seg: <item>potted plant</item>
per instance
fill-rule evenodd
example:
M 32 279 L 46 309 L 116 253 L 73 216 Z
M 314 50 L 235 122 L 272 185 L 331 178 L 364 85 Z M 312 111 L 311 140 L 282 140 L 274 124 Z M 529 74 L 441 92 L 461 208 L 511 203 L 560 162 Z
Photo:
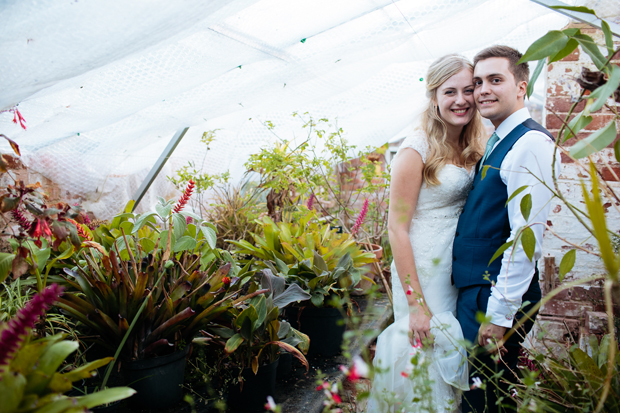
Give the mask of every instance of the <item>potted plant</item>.
M 109 363 L 113 358 L 97 360 L 68 371 L 59 371 L 66 358 L 79 348 L 77 342 L 64 340 L 65 335 L 59 334 L 34 340 L 31 333 L 35 321 L 56 301 L 63 289 L 57 285 L 53 284 L 34 296 L 7 324 L 0 324 L 0 398 L 2 402 L 1 410 L 6 413 L 21 412 L 27 413 L 36 411 L 73 412 L 79 409 L 85 410 L 130 397 L 135 391 L 127 387 L 109 388 L 79 397 L 68 397 L 62 395 L 72 389 L 73 383 L 91 377 L 97 369 Z
M 65 269 L 66 279 L 72 289 L 59 300 L 59 306 L 99 335 L 99 342 L 124 359 L 123 368 L 138 393 L 130 402 L 159 408 L 176 404 L 182 396 L 181 387 L 188 345 L 199 330 L 209 330 L 211 323 L 225 319 L 229 311 L 247 298 L 240 296 L 240 287 L 254 274 L 246 268 L 239 268 L 228 254 L 211 248 L 215 241 L 198 217 L 194 217 L 196 224 L 187 224 L 186 217 L 171 209 L 171 204 L 162 202 L 158 207 L 159 213 L 136 215 L 126 212 L 112 221 L 111 230 L 103 231 L 103 240 L 109 242 L 109 249 L 94 241 L 85 241 L 74 270 Z M 155 215 L 167 218 L 166 230 L 160 230 L 154 224 Z M 111 241 L 117 230 L 121 235 Z
M 284 280 L 271 274 L 271 270 L 263 270 L 260 287 L 256 285 L 250 288 L 266 293 L 254 297 L 248 302 L 234 309 L 235 316 L 228 325 L 215 330 L 217 340 L 224 346 L 225 352 L 229 354 L 235 366 L 239 368 L 239 385 L 232 387 L 229 391 L 228 403 L 235 409 L 241 411 L 263 411 L 267 396 L 273 396 L 277 369 L 281 350 L 288 352 L 298 359 L 308 369 L 309 365 L 303 354 L 308 350 L 309 338 L 290 326 L 288 322 L 279 319 L 279 310 L 291 303 L 309 299 L 309 295 L 296 285 L 290 285 L 286 289 Z
M 310 352 L 329 356 L 339 353 L 345 327 L 339 307 L 345 292 L 364 279 L 364 265 L 375 261 L 375 254 L 363 251 L 353 238 L 348 233 L 338 234 L 327 224 L 320 223 L 315 212 L 300 206 L 300 212 L 293 222 L 274 222 L 266 216 L 260 221 L 264 236 L 254 235 L 255 246 L 245 241 L 231 242 L 238 247 L 237 253 L 252 255 L 260 260 L 256 264 L 270 269 L 275 273 L 280 274 L 290 284 L 296 284 L 311 295 L 309 304 L 298 307 L 291 307 L 286 310 L 286 316 L 293 326 L 310 336 L 311 343 Z

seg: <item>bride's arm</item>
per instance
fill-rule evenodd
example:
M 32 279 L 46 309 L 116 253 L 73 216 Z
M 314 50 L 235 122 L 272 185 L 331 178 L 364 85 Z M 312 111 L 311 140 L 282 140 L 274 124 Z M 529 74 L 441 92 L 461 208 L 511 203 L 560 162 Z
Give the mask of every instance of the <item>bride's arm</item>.
M 416 270 L 414 256 L 409 235 L 410 227 L 417 203 L 418 197 L 423 181 L 423 161 L 421 155 L 413 148 L 402 149 L 395 159 L 393 169 L 391 181 L 388 223 L 388 232 L 396 269 L 403 287 L 404 291 L 408 291 L 410 285 L 413 290 L 411 294 L 406 295 L 410 311 L 410 330 L 412 334 L 411 341 L 413 345 L 418 339 L 423 342 L 427 339 L 431 339 L 430 332 L 430 312 L 426 304 Z

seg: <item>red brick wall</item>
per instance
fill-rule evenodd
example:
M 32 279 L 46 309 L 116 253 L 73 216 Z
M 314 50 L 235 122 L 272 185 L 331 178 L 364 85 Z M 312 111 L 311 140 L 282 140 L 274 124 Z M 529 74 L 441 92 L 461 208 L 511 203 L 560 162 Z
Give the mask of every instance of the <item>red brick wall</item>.
M 545 327 L 548 337 L 555 340 L 569 338 L 578 339 L 580 333 L 594 333 L 599 334 L 606 330 L 606 317 L 604 310 L 602 290 L 599 284 L 578 287 L 563 292 L 545 305 L 540 311 L 539 320 Z M 582 90 L 575 80 L 584 66 L 592 70 L 597 70 L 586 53 L 581 50 L 577 50 L 562 60 L 549 65 L 546 76 L 547 86 L 545 125 L 556 137 L 564 119 Z M 591 250 L 596 250 L 596 243 L 561 202 L 556 201 L 552 208 L 548 223 L 563 240 L 547 232 L 543 246 L 546 257 L 538 264 L 541 271 L 541 286 L 544 294 L 559 285 L 558 268 L 562 256 L 573 247 L 568 243 L 573 243 Z M 586 171 L 563 153 L 562 158 L 563 170 L 559 180 L 559 186 L 573 204 L 580 208 L 585 208 L 581 195 L 581 179 L 587 176 Z M 567 282 L 604 273 L 604 268 L 599 258 L 579 251 L 575 267 L 566 277 Z M 613 154 L 613 144 L 593 157 L 604 178 L 615 188 L 620 189 L 620 185 L 616 182 L 620 176 L 620 167 Z M 567 150 L 579 139 L 586 138 L 595 131 L 607 125 L 614 117 L 611 111 L 605 107 L 592 115 L 593 121 L 578 136 L 567 141 L 564 146 Z M 609 227 L 616 232 L 620 226 L 620 216 L 612 204 L 608 202 L 606 206 L 608 213 L 607 219 Z M 592 36 L 599 44 L 604 45 L 604 40 L 600 31 L 589 26 L 580 24 L 572 24 L 568 27 L 579 27 L 583 33 Z M 583 109 L 585 103 L 581 103 L 575 108 L 576 113 Z M 615 56 L 614 64 L 620 63 L 619 56 Z

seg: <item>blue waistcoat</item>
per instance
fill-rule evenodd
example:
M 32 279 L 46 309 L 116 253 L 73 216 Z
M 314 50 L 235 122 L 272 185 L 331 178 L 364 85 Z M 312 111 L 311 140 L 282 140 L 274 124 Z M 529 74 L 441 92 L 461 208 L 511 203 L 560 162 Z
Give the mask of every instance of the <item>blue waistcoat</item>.
M 484 180 L 476 165 L 476 174 L 472 188 L 458 222 L 453 248 L 453 261 L 452 274 L 454 285 L 458 288 L 479 285 L 488 285 L 490 281 L 496 281 L 501 268 L 502 256 L 497 257 L 489 266 L 489 262 L 499 247 L 503 245 L 510 236 L 511 230 L 506 204 L 508 197 L 507 188 L 501 179 L 499 170 L 503 159 L 517 141 L 527 132 L 531 130 L 536 130 L 544 133 L 553 139 L 552 135 L 540 125 L 531 119 L 527 120 L 516 127 L 503 139 L 498 143 L 483 165 L 489 165 Z M 488 282 L 483 276 L 488 271 Z

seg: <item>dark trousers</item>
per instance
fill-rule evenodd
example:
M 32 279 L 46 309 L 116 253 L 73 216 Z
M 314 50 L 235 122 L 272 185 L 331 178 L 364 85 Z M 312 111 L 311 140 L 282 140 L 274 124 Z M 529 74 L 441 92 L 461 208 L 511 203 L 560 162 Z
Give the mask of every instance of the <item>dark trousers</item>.
M 472 378 L 477 377 L 486 383 L 486 389 L 477 388 L 463 393 L 462 413 L 487 413 L 516 411 L 516 405 L 509 395 L 508 384 L 503 381 L 515 383 L 517 379 L 515 373 L 522 342 L 526 335 L 532 328 L 536 314 L 516 331 L 511 336 L 504 345 L 508 351 L 499 362 L 493 361 L 493 356 L 485 352 L 482 347 L 477 346 L 477 336 L 480 325 L 476 320 L 476 313 L 481 312 L 486 314 L 487 306 L 491 291 L 491 285 L 468 286 L 460 289 L 457 304 L 457 317 L 462 327 L 465 339 L 473 343 L 474 347 L 470 356 L 470 383 Z M 513 325 L 525 315 L 542 298 L 539 283 L 538 271 L 537 268 L 529 288 L 523 297 L 523 303 L 530 302 L 516 316 Z M 501 399 L 499 406 L 497 401 Z

